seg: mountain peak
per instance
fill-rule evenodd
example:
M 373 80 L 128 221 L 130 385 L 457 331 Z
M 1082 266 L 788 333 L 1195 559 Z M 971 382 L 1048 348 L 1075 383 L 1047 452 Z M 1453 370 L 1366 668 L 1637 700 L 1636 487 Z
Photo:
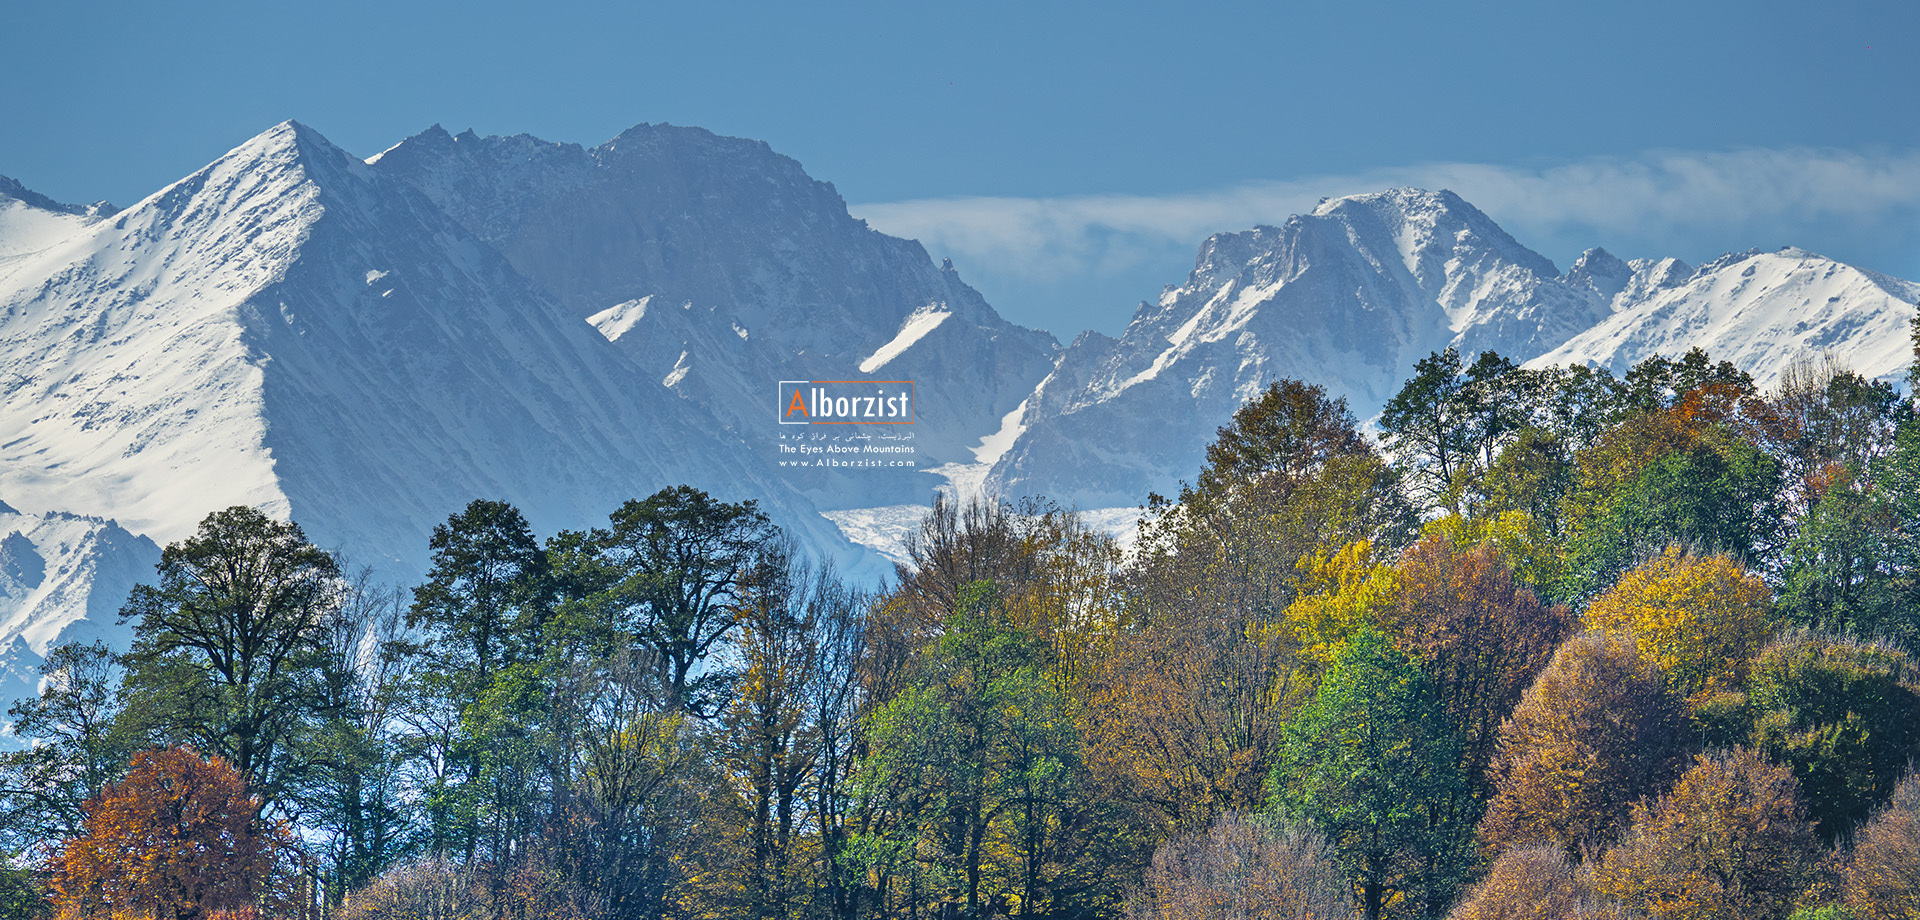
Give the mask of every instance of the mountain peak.
M 25 187 L 21 182 L 0 174 L 0 199 L 11 199 L 42 210 L 74 215 L 89 215 L 93 210 L 86 206 L 61 203 Z M 110 210 L 111 206 L 102 202 L 96 209 L 103 205 Z

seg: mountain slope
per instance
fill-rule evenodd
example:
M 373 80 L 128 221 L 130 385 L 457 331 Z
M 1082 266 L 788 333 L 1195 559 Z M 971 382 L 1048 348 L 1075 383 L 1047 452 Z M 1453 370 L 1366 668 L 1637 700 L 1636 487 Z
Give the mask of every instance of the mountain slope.
M 476 496 L 513 500 L 541 531 L 595 524 L 621 500 L 687 481 L 731 500 L 755 497 L 803 540 L 858 567 L 863 559 L 798 494 L 704 413 L 644 378 L 632 362 L 408 184 L 379 175 L 304 126 L 288 122 L 250 140 L 214 163 L 113 218 L 0 268 L 0 344 L 17 376 L 0 390 L 0 493 L 23 507 L 112 516 L 163 543 L 187 534 L 208 510 L 244 502 L 299 521 L 317 543 L 343 547 L 393 577 L 414 578 L 424 569 L 429 529 Z
M 1893 379 L 1904 373 L 1913 356 L 1907 333 L 1913 304 L 1920 301 L 1920 284 L 1888 277 L 1791 247 L 1768 253 L 1756 251 L 1724 256 L 1694 271 L 1682 273 L 1685 264 L 1644 265 L 1633 274 L 1635 284 L 1618 298 L 1619 311 L 1530 362 L 1536 366 L 1583 363 L 1605 367 L 1618 375 L 1655 353 L 1672 356 L 1697 346 L 1748 371 L 1762 388 L 1774 385 L 1795 361 L 1831 352 L 1851 368 L 1869 377 Z M 1665 280 L 1642 280 L 1662 269 L 1669 269 Z
M 1552 347 L 1607 315 L 1601 295 L 1565 286 L 1551 262 L 1516 242 L 1482 213 L 1453 194 L 1401 189 L 1329 201 L 1281 225 L 1207 239 L 1184 286 L 1167 289 L 1156 304 L 1143 303 L 1120 340 L 1088 332 L 1068 348 L 1053 373 L 1028 399 L 1021 436 L 993 468 L 988 481 L 1009 494 L 1042 493 L 1092 506 L 1133 504 L 1196 473 L 1206 445 L 1239 405 L 1277 378 L 1292 377 L 1322 384 L 1365 418 L 1387 400 L 1415 361 L 1449 345 L 1531 355 Z
M 1049 335 L 1008 324 L 949 265 L 936 266 L 918 243 L 880 234 L 850 216 L 837 192 L 761 142 L 717 136 L 697 128 L 643 124 L 592 150 L 526 137 L 453 136 L 435 126 L 370 160 L 375 171 L 413 184 L 634 359 L 652 379 L 713 414 L 754 443 L 773 440 L 775 386 L 779 380 L 905 379 L 919 382 L 914 434 L 922 466 L 971 459 L 966 449 L 991 432 L 1049 370 L 1058 346 Z M 804 481 L 824 506 L 923 500 L 936 481 L 922 474 L 864 470 L 811 475 Z
M 12 701 L 38 692 L 39 667 L 50 648 L 69 642 L 103 642 L 122 649 L 128 640 L 130 627 L 117 623 L 117 612 L 134 584 L 151 580 L 161 550 L 150 540 L 129 533 L 111 521 L 68 514 L 27 515 L 0 502 L 0 602 L 0 689 L 0 701 Z
M 1138 504 L 1149 491 L 1169 491 L 1198 472 L 1207 445 L 1237 407 L 1275 378 L 1290 377 L 1324 385 L 1364 420 L 1376 413 L 1424 356 L 1452 345 L 1468 356 L 1487 349 L 1536 366 L 1575 362 L 1604 366 L 1618 374 L 1652 354 L 1678 355 L 1695 346 L 1736 363 L 1770 387 L 1792 363 L 1828 352 L 1869 377 L 1895 378 L 1912 358 L 1905 330 L 1920 286 L 1844 265 L 1801 250 L 1729 255 L 1696 269 L 1677 259 L 1623 261 L 1601 249 L 1588 250 L 1564 276 L 1456 195 L 1402 189 L 1323 202 L 1311 215 L 1207 240 L 1186 283 L 1141 306 L 1120 340 L 1089 332 L 1076 340 L 1026 403 L 1017 440 L 992 467 L 988 482 L 1005 494 L 1043 494 L 1089 507 Z

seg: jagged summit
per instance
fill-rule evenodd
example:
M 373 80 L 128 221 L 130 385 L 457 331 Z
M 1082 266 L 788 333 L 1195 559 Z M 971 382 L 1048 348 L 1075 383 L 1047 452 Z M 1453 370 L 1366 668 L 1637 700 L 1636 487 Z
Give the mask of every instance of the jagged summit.
M 1840 263 L 1801 248 L 1788 246 L 1772 251 L 1753 250 L 1726 254 L 1693 269 L 1676 259 L 1634 261 L 1634 275 L 1614 299 L 1615 313 L 1531 362 L 1536 365 L 1583 363 L 1605 367 L 1618 374 L 1652 354 L 1676 355 L 1696 346 L 1747 370 L 1762 387 L 1773 386 L 1795 362 L 1829 353 L 1860 373 L 1884 379 L 1898 379 L 1912 358 L 1907 326 L 1912 304 L 1920 300 L 1920 285 Z
M 182 537 L 208 510 L 245 503 L 297 519 L 322 544 L 349 547 L 398 577 L 413 577 L 424 563 L 429 529 L 475 496 L 507 498 L 545 530 L 588 525 L 621 501 L 679 481 L 703 485 L 732 498 L 761 497 L 778 519 L 811 534 L 823 548 L 845 547 L 802 497 L 740 449 L 715 420 L 669 393 L 410 184 L 381 175 L 307 126 L 285 121 L 118 216 L 35 256 L 0 265 L 0 336 L 25 383 L 0 394 L 0 490 L 29 509 L 107 514 L 162 542 Z
M 77 205 L 58 202 L 27 187 L 17 180 L 0 174 L 0 201 L 11 200 L 45 211 L 80 216 L 101 217 L 110 216 L 118 210 L 104 200 L 91 205 Z
M 596 328 L 658 381 L 743 434 L 764 432 L 768 417 L 765 395 L 778 380 L 887 378 L 940 382 L 919 391 L 918 470 L 971 459 L 970 451 L 1048 372 L 1058 346 L 1049 335 L 1005 322 L 948 264 L 936 264 L 919 243 L 881 234 L 850 215 L 840 194 L 761 141 L 727 137 L 697 128 L 643 123 L 592 149 L 527 137 L 482 137 L 428 129 L 370 161 L 375 172 L 408 182 L 508 258 L 515 268 Z M 810 473 L 797 477 L 825 505 L 921 502 L 940 481 L 923 473 Z
M 1294 377 L 1322 383 L 1365 415 L 1377 410 L 1414 361 L 1446 346 L 1531 355 L 1556 345 L 1607 314 L 1601 298 L 1565 288 L 1552 262 L 1521 245 L 1484 214 L 1449 191 L 1392 190 L 1323 201 L 1312 213 L 1242 232 L 1217 234 L 1204 241 L 1186 283 L 1141 306 L 1120 339 L 1079 338 L 1028 402 L 1023 433 L 994 466 L 990 482 L 1011 494 L 1042 493 L 1092 505 L 1133 504 L 1196 470 L 1208 439 L 1239 405 L 1275 377 Z
M 988 483 L 1008 494 L 1044 494 L 1087 507 L 1131 505 L 1194 474 L 1217 427 L 1269 380 L 1288 376 L 1324 385 L 1364 419 L 1376 413 L 1422 357 L 1450 346 L 1470 355 L 1487 350 L 1539 364 L 1593 363 L 1621 372 L 1654 353 L 1677 355 L 1696 345 L 1747 368 L 1768 386 L 1793 362 L 1830 350 L 1869 376 L 1894 375 L 1908 359 L 1904 328 L 1920 286 L 1852 268 L 1795 248 L 1729 254 L 1696 269 L 1677 258 L 1622 260 L 1598 247 L 1583 253 L 1563 276 L 1547 258 L 1523 246 L 1482 211 L 1449 192 L 1401 188 L 1322 201 L 1313 211 L 1272 226 L 1212 235 L 1202 244 L 1187 282 L 1140 306 L 1120 340 L 1086 335 L 1076 340 L 1028 401 L 1019 436 L 993 467 Z

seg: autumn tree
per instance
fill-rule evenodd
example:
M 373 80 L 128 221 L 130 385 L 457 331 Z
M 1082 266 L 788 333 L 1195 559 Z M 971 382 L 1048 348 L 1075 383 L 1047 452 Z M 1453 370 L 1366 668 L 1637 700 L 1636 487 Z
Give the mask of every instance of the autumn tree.
M 176 748 L 138 753 L 125 779 L 110 785 L 86 805 L 86 834 L 67 842 L 52 861 L 54 899 L 61 918 L 117 917 L 160 917 L 193 920 L 224 910 L 243 910 L 275 904 L 287 879 L 286 858 L 295 843 L 283 828 L 264 824 L 258 816 L 262 803 L 247 793 L 244 776 L 220 757 L 204 758 L 189 749 Z
M 1132 590 L 1140 622 L 1208 616 L 1270 621 L 1293 600 L 1302 561 L 1364 540 L 1392 552 L 1412 539 L 1418 521 L 1400 489 L 1399 478 L 1360 435 L 1343 399 L 1330 399 L 1321 387 L 1281 380 L 1241 408 L 1211 446 L 1197 485 L 1183 488 L 1176 502 L 1153 497 L 1141 526 L 1140 557 Z
M 491 899 L 472 868 L 459 866 L 442 857 L 427 857 L 395 866 L 354 892 L 353 896 L 334 916 L 340 920 L 480 920 L 493 916 Z
M 1864 474 L 1891 452 L 1898 427 L 1914 413 L 1891 383 L 1864 378 L 1829 355 L 1820 359 L 1797 362 L 1788 368 L 1769 403 L 1778 422 L 1779 453 L 1783 458 L 1788 489 L 1800 493 L 1790 498 L 1789 509 L 1803 514 L 1816 498 L 1806 487 L 1828 467 L 1838 465 Z
M 1627 572 L 1611 590 L 1594 600 L 1582 615 L 1588 628 L 1631 636 L 1642 654 L 1662 669 L 1678 692 L 1694 700 L 1718 691 L 1737 690 L 1744 681 L 1748 664 L 1774 629 L 1770 590 L 1759 577 L 1725 555 L 1693 555 L 1671 545 L 1664 552 Z
M 1276 631 L 1226 619 L 1200 618 L 1117 634 L 1111 651 L 1087 679 L 1086 733 L 1089 768 L 1108 794 L 1126 803 L 1162 837 L 1206 827 L 1217 815 L 1262 806 L 1266 776 L 1285 716 L 1282 702 L 1295 661 L 1293 640 Z
M 1632 805 L 1639 797 L 1665 788 L 1683 769 L 1692 738 L 1683 701 L 1669 689 L 1663 675 L 1624 637 L 1588 632 L 1566 642 L 1522 696 L 1511 716 L 1502 724 L 1489 777 L 1495 791 L 1480 829 L 1481 842 L 1491 852 L 1526 843 L 1552 842 L 1577 857 L 1596 854 L 1624 829 Z
M 329 624 L 341 599 L 342 577 L 335 557 L 309 543 L 297 524 L 273 520 L 254 508 L 238 506 L 205 517 L 194 535 L 165 547 L 157 567 L 158 584 L 135 586 L 121 611 L 121 619 L 136 621 L 134 642 L 124 658 L 127 729 L 155 744 L 186 743 L 222 757 L 245 777 L 248 789 L 268 806 L 280 801 L 311 771 L 314 760 L 298 754 L 324 718 L 317 683 L 327 670 L 348 666 L 328 653 Z
M 1436 915 L 1448 903 L 1468 855 L 1469 825 L 1452 820 L 1446 805 L 1463 792 L 1459 742 L 1440 709 L 1427 676 L 1375 628 L 1363 624 L 1337 654 L 1315 698 L 1290 719 L 1270 780 L 1273 808 L 1281 814 L 1311 823 L 1326 834 L 1367 920 L 1388 916 L 1426 917 Z
M 1476 800 L 1488 796 L 1485 775 L 1496 746 L 1499 726 L 1574 627 L 1574 617 L 1564 608 L 1544 604 L 1517 583 L 1495 547 L 1487 542 L 1464 549 L 1439 534 L 1430 535 L 1409 548 L 1395 564 L 1396 604 L 1389 621 L 1391 631 L 1431 678 L 1438 701 L 1463 742 L 1461 769 Z
M 1321 834 L 1313 827 L 1270 817 L 1248 816 L 1229 812 L 1219 817 L 1208 827 L 1180 834 L 1157 849 L 1138 894 L 1128 903 L 1128 920 L 1341 920 L 1351 916 L 1351 894 L 1341 867 Z
M 1466 890 L 1447 917 L 1451 920 L 1532 920 L 1539 917 L 1554 920 L 1627 920 L 1627 914 L 1596 893 L 1587 868 L 1569 860 L 1566 849 L 1546 843 L 1512 847 L 1501 854 L 1488 868 L 1484 877 Z
M 685 893 L 688 855 L 697 852 L 698 825 L 717 822 L 721 816 L 706 803 L 721 786 L 718 770 L 706 769 L 706 751 L 692 717 L 671 704 L 659 667 L 646 649 L 629 649 L 604 658 L 587 658 L 547 671 L 550 697 L 572 711 L 566 718 L 574 726 L 575 742 L 560 749 L 569 783 L 560 810 L 545 815 L 539 838 L 523 841 L 521 852 L 564 881 L 561 892 L 591 893 L 607 917 L 663 916 Z M 512 904 L 513 893 L 493 890 L 497 904 Z
M 1790 769 L 1769 763 L 1760 753 L 1744 747 L 1700 757 L 1669 793 L 1653 804 L 1636 806 L 1633 826 L 1619 846 L 1608 852 L 1595 871 L 1599 890 L 1659 920 L 1706 920 L 1729 917 L 1775 920 L 1788 916 L 1801 893 L 1813 879 L 1820 849 L 1800 796 L 1799 786 Z
M 714 752 L 721 775 L 733 786 L 733 795 L 720 796 L 720 809 L 736 831 L 720 863 L 729 868 L 711 873 L 702 895 L 706 901 L 754 917 L 787 917 L 803 910 L 814 890 L 834 887 L 843 840 L 819 841 L 832 853 L 815 851 L 806 838 L 810 827 L 823 837 L 845 832 L 838 819 L 845 790 L 817 788 L 821 783 L 838 784 L 843 774 L 844 726 L 831 704 L 821 722 L 820 697 L 842 691 L 852 682 L 852 662 L 842 655 L 845 630 L 855 622 L 865 601 L 841 584 L 831 567 L 812 565 L 795 556 L 796 548 L 783 544 L 770 553 L 745 580 L 735 644 L 743 669 L 731 703 L 721 715 Z
M 1841 890 L 1844 904 L 1861 920 L 1905 920 L 1920 915 L 1920 779 L 1909 772 L 1897 785 L 1891 797 L 1855 835 L 1851 851 L 1841 871 Z
M 1300 642 L 1284 613 L 1303 591 L 1317 593 L 1313 570 L 1339 564 L 1333 558 L 1357 542 L 1391 553 L 1410 539 L 1418 523 L 1395 474 L 1361 434 L 1345 402 L 1310 384 L 1283 379 L 1248 401 L 1220 431 L 1195 484 L 1183 487 L 1176 501 L 1151 497 L 1134 560 L 1122 582 L 1124 624 L 1089 684 L 1089 755 L 1094 771 L 1163 834 L 1202 828 L 1221 812 L 1257 810 L 1263 802 L 1263 784 L 1285 715 L 1313 692 L 1295 680 Z

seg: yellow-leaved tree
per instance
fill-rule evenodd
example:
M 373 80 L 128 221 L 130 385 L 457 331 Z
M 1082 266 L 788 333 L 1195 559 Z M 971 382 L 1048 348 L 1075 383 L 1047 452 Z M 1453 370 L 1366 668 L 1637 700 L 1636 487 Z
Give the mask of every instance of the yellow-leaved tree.
M 1612 589 L 1595 599 L 1583 615 L 1590 629 L 1630 635 L 1642 655 L 1659 667 L 1677 691 L 1694 702 L 1742 686 L 1749 664 L 1774 630 L 1770 591 L 1760 578 L 1727 555 L 1692 555 L 1672 545 L 1662 553 L 1625 573 Z
M 1374 562 L 1372 544 L 1364 540 L 1352 542 L 1336 551 L 1318 553 L 1300 563 L 1301 585 L 1299 596 L 1285 609 L 1284 618 L 1298 637 L 1300 666 L 1316 675 L 1323 673 L 1337 651 L 1362 623 L 1377 622 L 1393 613 L 1398 595 L 1392 566 Z

